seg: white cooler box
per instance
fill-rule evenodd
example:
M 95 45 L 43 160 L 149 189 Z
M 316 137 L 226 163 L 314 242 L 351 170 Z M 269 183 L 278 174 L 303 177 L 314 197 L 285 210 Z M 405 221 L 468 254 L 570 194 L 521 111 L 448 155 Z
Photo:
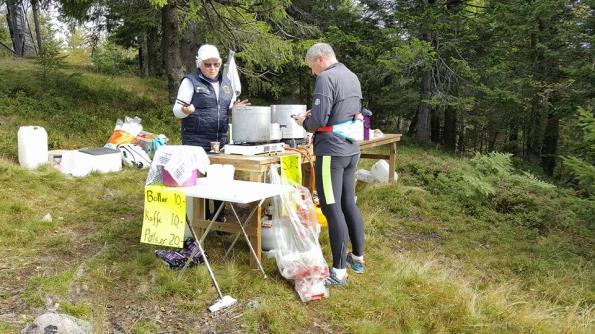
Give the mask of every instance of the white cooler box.
M 101 173 L 120 171 L 122 168 L 122 159 L 120 151 L 104 147 L 98 148 L 87 148 L 76 151 L 67 151 L 62 153 L 62 157 L 60 163 L 60 168 L 64 174 L 71 174 L 74 176 L 84 176 L 94 171 Z

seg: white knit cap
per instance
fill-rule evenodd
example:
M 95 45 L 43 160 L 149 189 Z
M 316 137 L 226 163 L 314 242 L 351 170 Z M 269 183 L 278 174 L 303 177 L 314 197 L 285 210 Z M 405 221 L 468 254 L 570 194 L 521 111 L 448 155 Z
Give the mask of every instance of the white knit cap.
M 218 49 L 215 46 L 207 44 L 203 44 L 199 49 L 197 53 L 196 62 L 197 67 L 203 61 L 208 59 L 215 58 L 221 61 L 221 60 Z

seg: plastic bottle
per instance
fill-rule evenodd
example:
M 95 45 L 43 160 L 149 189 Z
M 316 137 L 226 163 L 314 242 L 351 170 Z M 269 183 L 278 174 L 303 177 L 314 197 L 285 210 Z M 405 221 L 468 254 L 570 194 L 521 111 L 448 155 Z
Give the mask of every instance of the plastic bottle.
M 43 127 L 37 126 L 21 126 L 18 131 L 18 156 L 19 164 L 25 168 L 30 169 L 35 169 L 40 165 L 48 161 L 48 143 L 47 132 Z
M 266 251 L 270 251 L 276 247 L 276 242 L 272 227 L 274 210 L 272 204 L 270 204 L 265 211 L 265 215 L 261 218 L 261 246 L 262 250 Z
M 276 242 L 272 227 L 272 220 L 266 216 L 261 219 L 261 246 L 262 250 L 266 251 L 270 251 L 276 247 Z

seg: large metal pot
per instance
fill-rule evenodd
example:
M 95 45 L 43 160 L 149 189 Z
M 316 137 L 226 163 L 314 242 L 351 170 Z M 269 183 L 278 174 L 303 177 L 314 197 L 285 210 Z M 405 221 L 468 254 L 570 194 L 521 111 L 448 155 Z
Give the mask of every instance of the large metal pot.
M 301 139 L 306 137 L 306 132 L 304 128 L 298 125 L 295 121 L 291 116 L 292 115 L 304 114 L 306 111 L 306 105 L 291 105 L 271 105 L 271 118 L 272 122 L 281 124 L 280 125 L 283 139 Z
M 271 114 L 271 107 L 253 106 L 242 106 L 232 109 L 232 137 L 234 144 L 251 143 L 262 143 L 269 142 L 270 138 Z

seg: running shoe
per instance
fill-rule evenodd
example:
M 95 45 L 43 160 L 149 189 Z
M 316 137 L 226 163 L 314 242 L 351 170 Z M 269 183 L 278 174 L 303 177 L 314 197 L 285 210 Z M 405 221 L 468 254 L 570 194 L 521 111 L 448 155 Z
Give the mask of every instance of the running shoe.
M 331 267 L 329 277 L 326 278 L 324 283 L 327 287 L 332 285 L 337 286 L 345 286 L 347 283 L 347 275 L 342 279 L 337 278 L 335 269 Z
M 351 267 L 354 272 L 359 274 L 363 274 L 365 270 L 365 264 L 363 260 L 359 260 L 354 258 L 352 253 L 351 252 L 347 254 L 346 260 L 348 264 L 350 264 Z

